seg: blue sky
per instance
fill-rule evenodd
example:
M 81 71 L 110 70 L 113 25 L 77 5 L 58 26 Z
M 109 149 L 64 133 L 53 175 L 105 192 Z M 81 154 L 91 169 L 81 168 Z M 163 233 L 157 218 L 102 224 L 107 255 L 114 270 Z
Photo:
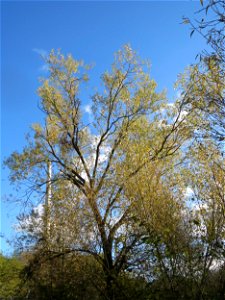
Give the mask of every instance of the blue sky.
M 92 80 L 89 85 L 90 91 L 99 84 L 99 77 L 104 70 L 109 69 L 113 59 L 113 53 L 128 43 L 144 58 L 149 59 L 152 65 L 151 74 L 158 84 L 159 89 L 167 88 L 171 102 L 174 93 L 173 85 L 179 72 L 183 72 L 188 65 L 195 62 L 195 55 L 205 47 L 205 43 L 198 34 L 190 38 L 190 27 L 182 24 L 182 16 L 194 17 L 194 13 L 200 8 L 199 2 L 185 1 L 149 1 L 141 2 L 127 1 L 77 2 L 73 1 L 67 2 L 60 1 L 12 2 L 4 1 L 2 5 L 2 23 L 1 74 L 2 78 L 1 101 L 1 159 L 7 158 L 13 150 L 21 150 L 25 144 L 25 135 L 29 130 L 31 124 L 39 121 L 44 117 L 38 108 L 38 97 L 36 91 L 39 85 L 38 78 L 46 74 L 44 63 L 40 57 L 40 53 L 47 53 L 52 49 L 62 49 L 62 53 L 71 53 L 75 58 L 82 59 L 87 63 L 96 65 L 91 72 Z M 2 201 L 1 208 L 1 231 L 8 239 L 13 237 L 12 224 L 16 223 L 15 216 L 21 208 L 17 205 Z M 7 178 L 8 170 L 2 170 L 1 190 L 3 199 L 11 193 L 15 193 Z M 7 254 L 11 249 L 2 238 L 1 248 Z M 88 104 L 91 99 L 84 99 L 83 105 Z

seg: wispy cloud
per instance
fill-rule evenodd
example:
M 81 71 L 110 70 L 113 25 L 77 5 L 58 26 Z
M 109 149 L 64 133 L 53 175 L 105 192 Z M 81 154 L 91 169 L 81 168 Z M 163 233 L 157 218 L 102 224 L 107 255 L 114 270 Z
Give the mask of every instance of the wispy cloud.
M 40 48 L 34 48 L 31 50 L 40 56 L 45 60 L 46 56 L 47 58 L 48 53 L 49 52 L 45 50 Z M 38 71 L 43 72 L 44 72 L 44 73 L 49 71 L 49 69 L 48 64 L 45 63 L 41 65 L 38 69 Z
M 43 57 L 46 57 L 48 53 L 46 50 L 39 48 L 33 48 L 32 51 Z
M 49 68 L 48 64 L 43 64 L 39 69 L 39 71 L 44 72 L 48 72 L 49 70 Z

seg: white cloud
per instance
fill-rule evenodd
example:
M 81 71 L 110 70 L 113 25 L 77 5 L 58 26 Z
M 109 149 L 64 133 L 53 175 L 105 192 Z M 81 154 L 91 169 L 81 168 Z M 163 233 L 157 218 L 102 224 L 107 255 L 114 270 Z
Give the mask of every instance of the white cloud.
M 88 104 L 84 106 L 84 112 L 90 115 L 92 114 L 92 111 L 91 106 L 92 105 Z
M 173 118 L 173 121 L 174 123 L 177 119 L 178 122 L 186 122 L 186 120 L 185 119 L 188 114 L 188 112 L 184 110 L 180 112 L 178 116 L 177 114 L 177 116 Z
M 188 112 L 184 110 L 180 113 L 179 120 L 183 120 L 186 116 L 188 113 Z
M 189 197 L 193 196 L 194 192 L 192 189 L 193 188 L 187 187 L 185 191 L 184 192 L 184 196 L 187 198 L 191 198 Z
M 44 207 L 42 203 L 41 203 L 34 208 L 34 212 L 38 214 L 38 216 L 43 216 L 44 212 Z

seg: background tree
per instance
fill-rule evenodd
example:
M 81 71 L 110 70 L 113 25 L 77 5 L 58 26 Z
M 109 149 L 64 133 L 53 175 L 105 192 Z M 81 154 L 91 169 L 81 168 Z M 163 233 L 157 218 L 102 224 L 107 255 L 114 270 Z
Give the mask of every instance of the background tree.
M 184 23 L 191 24 L 191 36 L 194 32 L 198 32 L 206 41 L 210 48 L 208 51 L 204 51 L 199 55 L 200 59 L 199 63 L 194 66 L 189 75 L 189 82 L 186 89 L 186 101 L 191 104 L 203 113 L 204 122 L 204 126 L 210 127 L 210 132 L 218 142 L 224 141 L 225 131 L 225 123 L 224 125 L 225 113 L 224 86 L 225 70 L 225 5 L 224 1 L 218 0 L 210 0 L 208 1 L 200 1 L 203 7 L 198 13 L 199 17 L 195 20 L 191 20 L 188 18 L 184 18 Z M 222 147 L 225 146 L 223 142 Z
M 19 292 L 21 280 L 20 277 L 20 273 L 22 270 L 24 266 L 24 262 L 22 260 L 15 256 L 16 257 L 6 257 L 1 254 L 0 257 L 0 298 L 5 300 L 12 299 L 17 299 L 18 294 Z

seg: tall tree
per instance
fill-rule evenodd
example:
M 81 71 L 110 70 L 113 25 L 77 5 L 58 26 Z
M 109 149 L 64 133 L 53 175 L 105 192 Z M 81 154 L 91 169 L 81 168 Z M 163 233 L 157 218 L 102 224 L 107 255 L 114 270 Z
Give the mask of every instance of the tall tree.
M 170 111 L 164 93 L 156 93 L 156 82 L 151 79 L 144 63 L 129 46 L 125 46 L 122 51 L 118 51 L 111 71 L 103 74 L 102 78 L 103 88 L 92 97 L 92 105 L 91 109 L 94 121 L 89 124 L 82 114 L 81 95 L 80 89 L 87 80 L 86 68 L 81 61 L 74 60 L 71 55 L 65 57 L 60 53 L 51 52 L 47 60 L 49 67 L 49 75 L 40 88 L 41 108 L 45 115 L 45 122 L 43 126 L 39 124 L 33 125 L 35 135 L 22 153 L 14 152 L 6 162 L 11 170 L 11 180 L 16 181 L 32 181 L 34 192 L 40 191 L 45 194 L 51 180 L 51 201 L 53 206 L 49 214 L 50 224 L 46 225 L 52 227 L 53 232 L 61 232 L 57 239 L 62 238 L 62 229 L 59 225 L 60 221 L 69 224 L 69 230 L 63 232 L 64 240 L 69 240 L 61 250 L 65 253 L 76 251 L 92 254 L 102 266 L 105 276 L 106 283 L 107 299 L 114 299 L 114 290 L 118 285 L 117 278 L 121 271 L 127 268 L 128 258 L 135 246 L 141 242 L 139 228 L 135 226 L 132 196 L 127 194 L 126 189 L 130 181 L 139 184 L 137 175 L 151 164 L 175 153 L 190 134 L 184 119 L 190 116 L 182 113 L 183 105 L 182 101 L 175 105 L 174 109 Z M 49 239 L 43 234 L 43 239 L 53 245 L 48 245 L 48 251 L 53 254 L 59 253 L 56 246 L 57 240 L 52 233 Z M 51 179 L 47 174 L 46 166 L 51 162 L 52 174 Z M 67 238 L 70 232 L 72 227 L 72 239 Z M 162 113 L 164 117 L 162 124 Z

